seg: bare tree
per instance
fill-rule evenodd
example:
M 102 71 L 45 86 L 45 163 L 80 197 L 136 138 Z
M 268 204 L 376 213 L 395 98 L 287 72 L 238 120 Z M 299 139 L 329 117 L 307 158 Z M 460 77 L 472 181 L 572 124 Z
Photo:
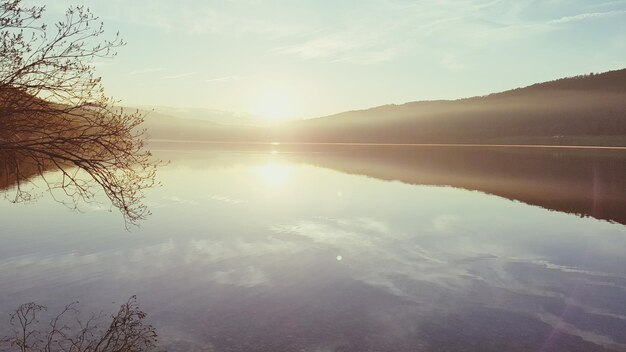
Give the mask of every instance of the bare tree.
M 114 106 L 115 101 L 105 95 L 100 78 L 95 75 L 93 60 L 97 58 L 110 58 L 116 55 L 115 49 L 126 44 L 117 35 L 110 39 L 101 39 L 104 32 L 102 23 L 85 6 L 70 7 L 63 18 L 51 28 L 43 21 L 44 7 L 25 7 L 20 0 L 0 0 L 0 160 L 4 169 L 2 174 L 15 180 L 13 184 L 16 191 L 15 202 L 32 197 L 30 191 L 24 188 L 23 181 L 34 175 L 43 176 L 49 192 L 62 190 L 66 202 L 76 207 L 80 201 L 93 201 L 98 189 L 103 190 L 113 206 L 118 207 L 129 224 L 144 218 L 149 212 L 142 202 L 144 189 L 154 186 L 156 163 L 144 146 L 145 131 L 140 126 L 144 117 L 137 112 L 130 113 Z M 60 180 L 45 179 L 45 172 L 51 169 L 58 170 L 62 176 Z
M 32 303 L 23 304 L 15 312 L 10 315 L 10 324 L 13 330 L 11 335 L 0 339 L 0 347 L 2 351 L 36 352 L 139 352 L 154 350 L 157 344 L 157 335 L 156 330 L 153 326 L 144 324 L 145 314 L 139 307 L 135 296 L 133 296 L 121 306 L 118 312 L 110 317 L 110 321 L 106 326 L 101 325 L 105 316 L 101 314 L 93 314 L 86 320 L 81 319 L 77 302 L 67 305 L 61 312 L 45 322 L 40 322 L 40 315 L 45 311 L 47 307 Z

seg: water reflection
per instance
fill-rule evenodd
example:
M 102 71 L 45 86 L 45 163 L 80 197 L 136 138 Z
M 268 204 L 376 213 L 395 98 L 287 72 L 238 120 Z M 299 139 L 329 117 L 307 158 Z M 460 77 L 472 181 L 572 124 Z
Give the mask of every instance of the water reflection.
M 607 205 L 624 201 L 616 171 L 623 161 L 623 155 L 551 156 L 493 151 L 495 157 L 426 151 L 401 157 L 377 150 L 288 150 L 281 144 L 279 154 L 242 147 L 238 150 L 176 150 L 171 146 L 161 146 L 160 155 L 174 162 L 161 172 L 164 187 L 150 194 L 154 216 L 130 236 L 121 229 L 115 215 L 97 211 L 76 215 L 43 200 L 28 207 L 3 206 L 0 227 L 1 313 L 31 299 L 51 307 L 72 297 L 93 308 L 137 293 L 159 331 L 160 340 L 189 350 L 244 351 L 618 351 L 626 349 L 626 226 L 549 210 L 506 199 L 516 199 L 550 208 L 531 185 L 542 185 L 550 191 L 560 176 L 569 189 L 586 190 L 591 176 L 561 176 L 550 165 L 564 159 L 574 175 L 596 164 L 602 189 L 614 189 L 616 196 L 598 191 L 602 211 L 588 214 L 610 219 Z M 493 168 L 487 181 L 478 181 L 483 166 Z M 510 193 L 498 194 L 504 183 L 514 188 Z M 531 165 L 544 165 L 544 171 L 530 172 Z M 564 190 L 552 196 L 568 199 Z M 454 185 L 459 188 L 433 186 Z
M 284 184 L 287 180 L 289 176 L 291 167 L 287 165 L 269 162 L 267 164 L 260 166 L 254 168 L 255 173 L 260 177 L 264 184 L 274 187 L 278 187 Z
M 302 161 L 352 174 L 360 174 L 385 180 L 395 180 L 412 184 L 446 186 L 475 190 L 550 209 L 608 220 L 626 224 L 626 150 L 577 150 L 555 149 L 426 147 L 394 146 L 362 146 L 330 147 L 318 146 L 310 153 L 301 153 Z
M 51 170 L 51 163 L 41 163 L 41 165 L 31 162 L 26 158 L 17 153 L 9 151 L 0 151 L 0 192 L 13 188 L 36 176 L 41 172 Z M 14 194 L 11 198 L 15 198 Z

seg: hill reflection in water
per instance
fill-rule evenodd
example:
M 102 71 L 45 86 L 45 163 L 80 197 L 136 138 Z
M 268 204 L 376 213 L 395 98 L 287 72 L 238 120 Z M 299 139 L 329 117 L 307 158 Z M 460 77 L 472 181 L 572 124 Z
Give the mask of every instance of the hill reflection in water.
M 112 311 L 111 302 L 137 295 L 166 348 L 173 350 L 260 351 L 494 351 L 621 351 L 626 347 L 626 309 L 624 305 L 626 226 L 555 212 L 500 197 L 508 197 L 560 210 L 619 220 L 610 209 L 618 209 L 624 197 L 620 188 L 623 153 L 492 149 L 262 145 L 230 145 L 165 143 L 151 146 L 159 158 L 173 160 L 159 172 L 163 186 L 150 191 L 147 199 L 154 214 L 131 234 L 124 230 L 119 215 L 98 207 L 84 207 L 84 214 L 71 213 L 46 197 L 26 207 L 0 203 L 5 221 L 0 222 L 0 298 L 0 312 L 4 315 L 23 302 L 36 301 L 55 311 L 69 300 L 79 300 L 86 311 Z M 481 191 L 473 192 L 444 185 Z
M 396 180 L 411 184 L 446 186 L 478 191 L 554 210 L 626 224 L 626 151 L 537 150 L 496 148 L 492 149 L 483 148 L 375 147 L 349 147 L 342 151 L 308 155 L 304 160 L 313 164 L 353 174 L 360 174 L 384 180 Z
M 195 146 L 198 150 L 263 151 L 281 154 L 284 158 L 350 174 L 363 175 L 381 180 L 396 181 L 417 185 L 448 186 L 481 192 L 542 207 L 547 209 L 626 224 L 626 150 L 604 150 L 544 148 L 470 147 L 454 147 L 374 145 L 276 144 L 271 145 L 257 144 L 253 145 L 239 144 L 185 144 L 173 142 L 161 145 L 170 148 Z

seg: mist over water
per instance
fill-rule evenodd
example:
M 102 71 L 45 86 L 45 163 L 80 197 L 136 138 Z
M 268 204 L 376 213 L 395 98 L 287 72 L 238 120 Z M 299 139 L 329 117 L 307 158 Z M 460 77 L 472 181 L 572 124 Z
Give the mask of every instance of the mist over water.
M 557 151 L 553 150 L 417 148 L 258 145 L 247 146 L 163 143 L 151 146 L 158 156 L 173 161 L 159 173 L 163 187 L 152 190 L 147 201 L 154 215 L 128 234 L 119 215 L 102 206 L 86 205 L 80 215 L 45 197 L 29 205 L 0 204 L 3 220 L 0 224 L 0 317 L 24 302 L 35 301 L 54 309 L 78 299 L 87 311 L 109 310 L 135 293 L 166 347 L 205 351 L 618 351 L 626 350 L 626 229 L 624 216 L 626 155 L 621 151 Z

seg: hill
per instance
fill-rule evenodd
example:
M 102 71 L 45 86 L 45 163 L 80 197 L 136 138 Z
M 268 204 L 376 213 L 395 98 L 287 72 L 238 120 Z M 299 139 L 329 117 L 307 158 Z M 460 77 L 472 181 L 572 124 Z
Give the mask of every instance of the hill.
M 211 122 L 228 125 L 264 125 L 266 121 L 259 117 L 248 114 L 222 110 L 188 107 L 190 108 L 179 108 L 163 106 L 139 106 L 138 108 L 143 110 L 150 111 L 157 114 L 170 116 L 190 120 L 196 120 L 206 122 Z
M 345 112 L 324 117 L 285 123 L 281 126 L 264 125 L 250 116 L 212 110 L 157 108 L 147 113 L 143 127 L 147 128 L 150 139 L 196 140 L 222 142 L 324 142 L 391 143 L 457 143 L 524 144 L 599 145 L 626 146 L 626 69 L 598 74 L 592 74 L 560 79 L 489 95 L 456 100 L 420 101 L 397 105 L 386 105 L 364 110 Z
M 290 123 L 280 135 L 280 141 L 307 142 L 415 143 L 504 143 L 593 144 L 626 145 L 626 69 L 597 74 L 593 74 L 561 79 L 488 95 L 457 100 L 422 101 L 396 105 L 387 105 L 364 110 L 346 112 L 324 117 Z
M 163 113 L 158 110 L 153 111 L 139 110 L 145 117 L 144 122 L 141 127 L 146 129 L 148 138 L 152 140 L 179 140 L 224 141 L 267 141 L 271 140 L 271 130 L 266 126 L 247 124 L 224 123 L 210 120 L 206 118 L 201 119 L 187 118 L 177 114 L 173 115 Z

